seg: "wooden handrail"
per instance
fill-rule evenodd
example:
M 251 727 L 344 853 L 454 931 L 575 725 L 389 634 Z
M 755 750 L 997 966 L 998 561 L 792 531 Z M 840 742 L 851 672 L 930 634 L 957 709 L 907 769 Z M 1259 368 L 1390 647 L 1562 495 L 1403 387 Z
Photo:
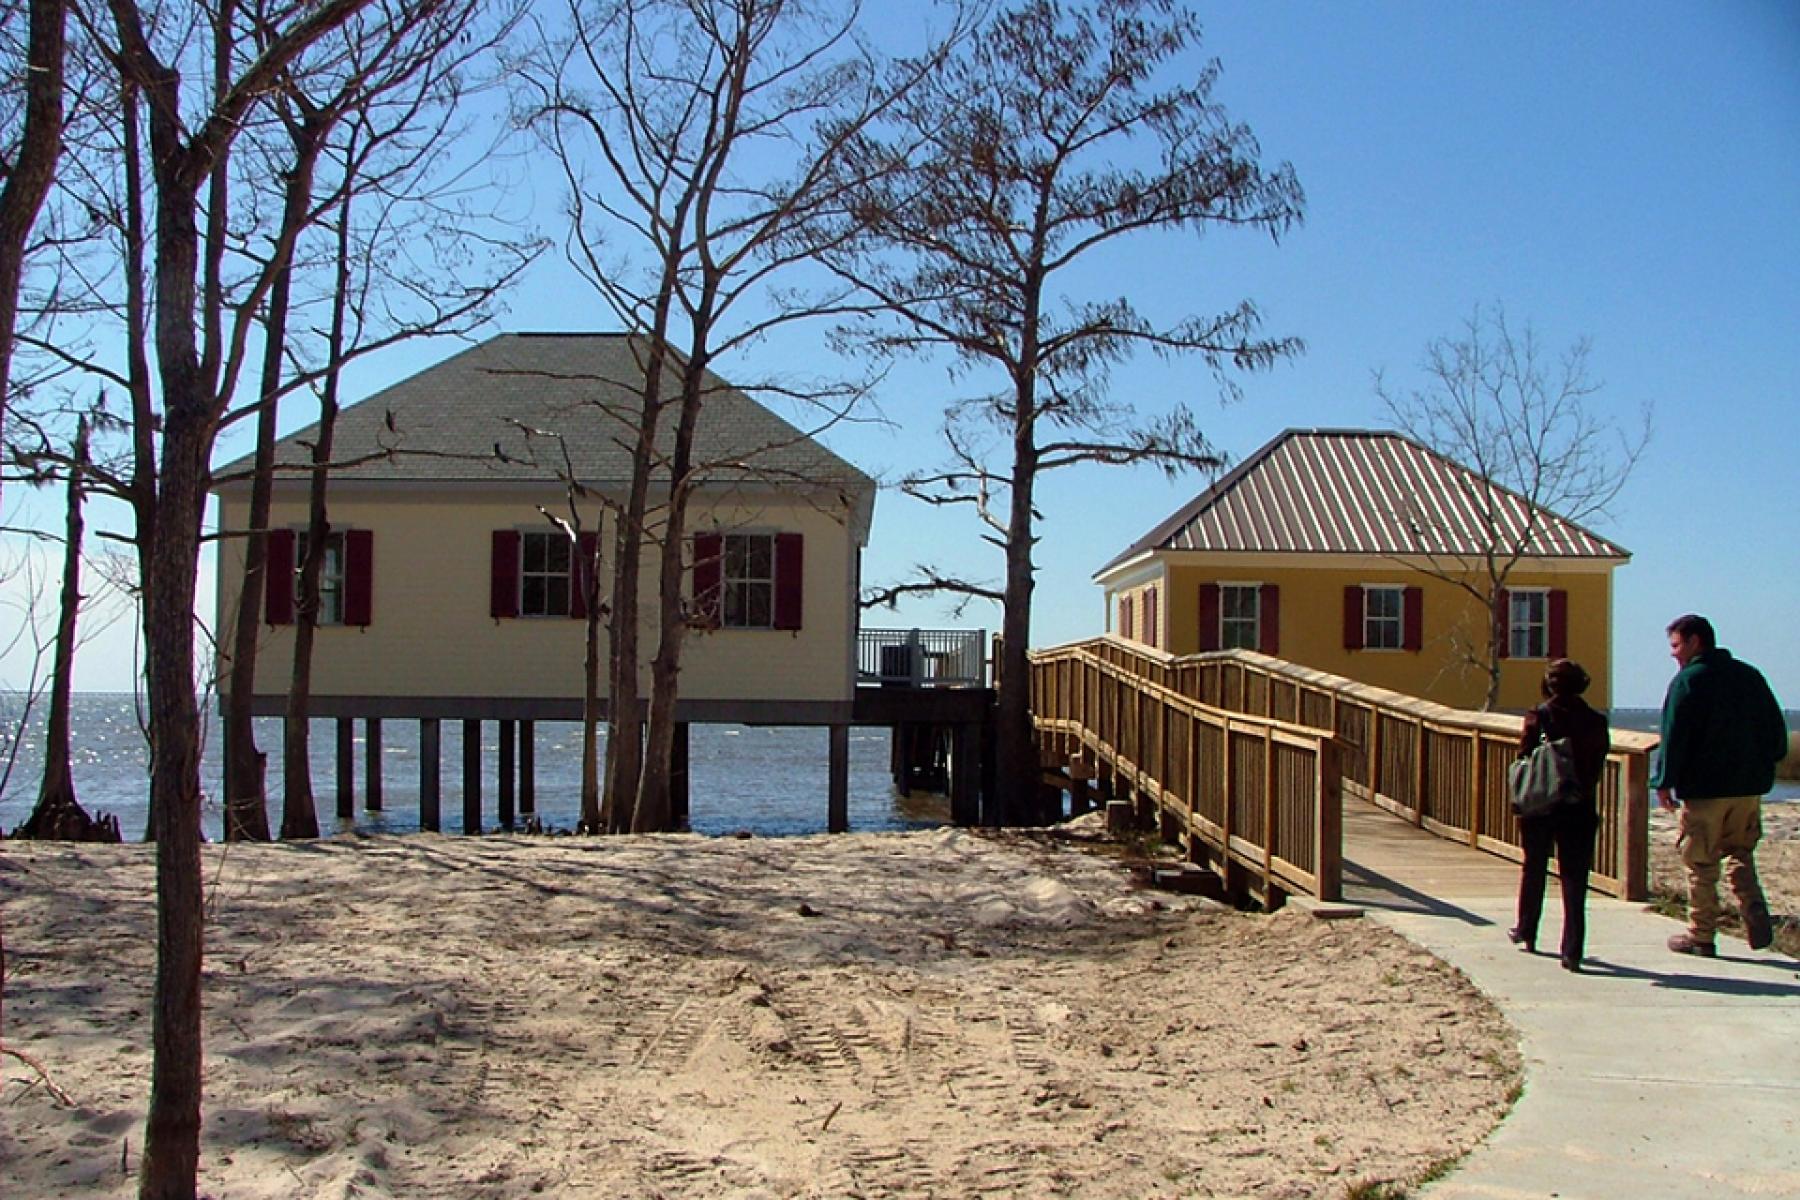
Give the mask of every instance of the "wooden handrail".
M 1074 644 L 1076 648 L 1206 705 L 1329 730 L 1337 736 L 1344 789 L 1438 835 L 1517 861 L 1522 857 L 1518 826 L 1506 797 L 1506 766 L 1515 758 L 1522 725 L 1520 716 L 1459 710 L 1245 650 L 1220 651 L 1178 658 L 1109 636 Z M 1598 797 L 1600 818 L 1592 885 L 1628 900 L 1645 899 L 1648 885 L 1649 753 L 1659 741 L 1654 735 L 1614 729 Z
M 1190 858 L 1213 862 L 1225 876 L 1252 879 L 1268 904 L 1285 894 L 1307 894 L 1332 901 L 1342 896 L 1340 749 L 1331 731 L 1262 715 L 1232 712 L 1200 701 L 1130 663 L 1113 661 L 1091 642 L 1032 654 L 1032 706 L 1042 757 L 1052 764 L 1094 759 L 1109 779 L 1154 805 L 1163 825 L 1185 840 Z

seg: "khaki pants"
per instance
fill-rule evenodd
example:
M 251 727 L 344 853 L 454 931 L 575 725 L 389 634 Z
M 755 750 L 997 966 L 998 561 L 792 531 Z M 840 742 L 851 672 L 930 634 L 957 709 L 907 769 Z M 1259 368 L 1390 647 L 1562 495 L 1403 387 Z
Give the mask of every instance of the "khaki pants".
M 1684 802 L 1680 814 L 1679 847 L 1689 882 L 1689 934 L 1696 942 L 1713 943 L 1719 916 L 1718 886 L 1722 858 L 1726 864 L 1726 880 L 1740 909 L 1763 901 L 1753 856 L 1761 835 L 1760 796 L 1711 798 Z

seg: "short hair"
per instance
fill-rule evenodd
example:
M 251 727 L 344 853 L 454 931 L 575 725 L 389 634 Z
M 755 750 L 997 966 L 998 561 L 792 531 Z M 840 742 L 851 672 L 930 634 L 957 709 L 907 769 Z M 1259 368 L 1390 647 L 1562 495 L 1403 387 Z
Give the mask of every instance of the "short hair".
M 1715 648 L 1716 642 L 1714 629 L 1705 617 L 1690 613 L 1678 617 L 1667 626 L 1666 632 L 1677 634 L 1684 638 L 1695 637 L 1699 639 L 1702 650 L 1711 650 Z
M 1552 660 L 1546 668 L 1542 684 L 1542 691 L 1545 696 L 1578 696 L 1585 692 L 1590 683 L 1590 675 L 1579 663 L 1565 658 Z

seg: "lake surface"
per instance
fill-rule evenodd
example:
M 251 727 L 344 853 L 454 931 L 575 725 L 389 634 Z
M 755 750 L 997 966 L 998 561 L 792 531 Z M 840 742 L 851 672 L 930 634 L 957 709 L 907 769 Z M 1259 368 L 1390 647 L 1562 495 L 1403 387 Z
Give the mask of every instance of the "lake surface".
M 717 835 L 745 830 L 767 837 L 825 832 L 829 735 L 821 728 L 694 725 L 691 730 L 691 826 L 695 832 Z M 147 820 L 148 754 L 135 696 L 85 693 L 74 699 L 72 744 L 77 794 L 86 808 L 115 814 L 127 839 L 142 837 Z M 383 812 L 364 812 L 365 724 L 355 723 L 357 818 L 348 824 L 336 820 L 335 721 L 313 721 L 311 744 L 313 787 L 321 830 L 402 833 L 418 830 L 418 722 L 386 719 L 382 724 Z M 851 728 L 848 814 L 853 831 L 913 830 L 948 823 L 948 805 L 943 796 L 900 797 L 889 776 L 889 734 L 884 728 Z M 578 819 L 580 726 L 576 723 L 537 723 L 537 815 L 549 830 L 571 830 Z M 31 713 L 16 756 L 0 787 L 0 828 L 10 830 L 27 819 L 37 793 L 42 761 L 42 707 Z M 441 738 L 441 812 L 445 831 L 461 830 L 461 721 L 444 721 Z M 203 827 L 210 839 L 223 836 L 219 797 L 219 723 L 215 713 L 206 714 Z M 258 720 L 258 744 L 269 754 L 270 824 L 280 824 L 280 720 Z M 496 828 L 497 733 L 492 722 L 484 726 L 483 824 Z M 1655 731 L 1658 710 L 1621 708 L 1610 715 L 1618 728 Z M 1771 795 L 1772 801 L 1800 801 L 1800 783 L 1782 780 Z M 1 719 L 9 729 L 18 722 L 18 698 L 0 696 Z M 1790 728 L 1800 728 L 1800 713 L 1788 713 Z
M 822 728 L 695 725 L 690 734 L 690 822 L 695 833 L 722 834 L 743 830 L 773 837 L 825 832 L 827 823 L 828 733 Z M 74 698 L 72 718 L 73 769 L 78 797 L 88 810 L 116 814 L 127 839 L 142 837 L 147 819 L 148 752 L 134 696 L 85 693 Z M 348 825 L 336 820 L 336 721 L 313 721 L 310 748 L 313 790 L 321 830 L 399 833 L 418 831 L 419 758 L 417 721 L 382 721 L 383 812 L 363 812 L 366 726 L 355 722 L 357 818 Z M 889 777 L 889 734 L 884 728 L 850 729 L 849 816 L 853 831 L 921 829 L 949 822 L 947 800 L 937 796 L 900 797 Z M 536 723 L 536 789 L 538 817 L 549 830 L 571 830 L 578 820 L 581 728 L 577 722 Z M 30 815 L 41 776 L 42 711 L 34 712 L 0 796 L 0 827 L 10 831 Z M 460 831 L 462 818 L 462 723 L 444 720 L 441 727 L 441 812 L 444 831 Z M 207 714 L 203 771 L 203 829 L 210 839 L 222 836 L 220 793 L 220 722 L 214 711 Z M 267 788 L 271 825 L 279 825 L 281 786 L 280 719 L 257 720 L 257 743 L 269 756 Z M 483 806 L 485 827 L 497 828 L 497 728 L 491 721 L 483 727 Z M 16 701 L 6 723 L 18 722 Z

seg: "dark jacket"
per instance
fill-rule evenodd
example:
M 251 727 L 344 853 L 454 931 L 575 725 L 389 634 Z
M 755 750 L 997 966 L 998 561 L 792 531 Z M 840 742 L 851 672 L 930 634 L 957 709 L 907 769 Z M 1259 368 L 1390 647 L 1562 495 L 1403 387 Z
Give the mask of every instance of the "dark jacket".
M 1733 657 L 1728 650 L 1717 648 L 1697 654 L 1671 681 L 1661 712 L 1661 749 L 1650 783 L 1655 788 L 1672 788 L 1681 801 L 1765 794 L 1773 785 L 1776 765 L 1788 751 L 1786 716 L 1759 670 Z
M 1573 748 L 1575 770 L 1582 785 L 1588 811 L 1595 811 L 1597 793 L 1610 743 L 1610 730 L 1606 716 L 1594 709 L 1578 696 L 1553 696 L 1538 708 L 1525 714 L 1520 744 L 1520 755 L 1529 753 L 1543 737 L 1570 739 Z

